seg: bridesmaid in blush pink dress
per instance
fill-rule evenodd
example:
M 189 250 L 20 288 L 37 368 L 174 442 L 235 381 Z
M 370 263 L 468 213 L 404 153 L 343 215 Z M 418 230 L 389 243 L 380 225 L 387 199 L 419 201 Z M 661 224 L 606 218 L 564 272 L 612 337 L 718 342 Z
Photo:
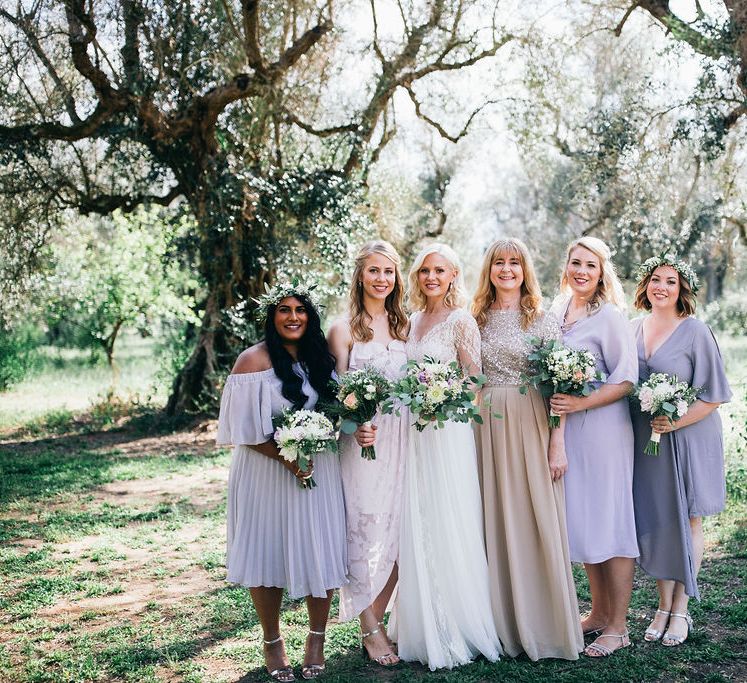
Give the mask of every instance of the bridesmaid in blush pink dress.
M 399 661 L 385 631 L 383 617 L 397 581 L 402 490 L 404 475 L 404 460 L 409 434 L 408 414 L 400 415 L 376 415 L 373 427 L 360 427 L 354 436 L 342 435 L 340 445 L 341 467 L 346 506 L 349 584 L 340 592 L 340 619 L 346 621 L 359 616 L 365 654 L 380 665 L 389 666 Z M 405 349 L 407 319 L 402 303 L 404 290 L 397 253 L 387 241 L 373 241 L 364 245 L 357 256 L 351 289 L 348 315 L 334 322 L 328 334 L 330 347 L 337 360 L 338 374 L 368 366 L 376 368 L 390 379 L 400 378 L 407 359 Z M 361 458 L 361 446 L 375 444 L 376 460 Z

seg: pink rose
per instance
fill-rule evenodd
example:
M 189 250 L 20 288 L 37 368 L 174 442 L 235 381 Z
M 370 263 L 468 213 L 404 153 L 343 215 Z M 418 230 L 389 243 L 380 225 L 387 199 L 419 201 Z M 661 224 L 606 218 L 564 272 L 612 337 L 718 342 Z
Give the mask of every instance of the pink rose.
M 358 401 L 354 393 L 349 393 L 343 401 L 343 405 L 352 410 L 356 408 L 358 404 Z

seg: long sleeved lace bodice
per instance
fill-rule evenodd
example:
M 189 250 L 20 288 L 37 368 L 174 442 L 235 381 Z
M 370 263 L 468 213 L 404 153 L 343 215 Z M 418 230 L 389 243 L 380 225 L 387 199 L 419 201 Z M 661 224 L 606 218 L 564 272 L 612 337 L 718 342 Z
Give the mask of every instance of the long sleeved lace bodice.
M 477 374 L 481 372 L 480 348 L 480 332 L 474 319 L 468 312 L 462 309 L 454 309 L 449 314 L 446 319 L 435 325 L 417 340 L 411 335 L 406 344 L 407 358 L 421 361 L 426 355 L 446 363 L 457 360 L 466 374 Z M 411 330 L 413 325 L 420 313 L 414 313 L 411 319 Z
M 560 324 L 553 315 L 545 313 L 531 325 L 527 331 L 521 329 L 521 314 L 517 311 L 488 310 L 486 323 L 481 330 L 482 367 L 490 385 L 518 385 L 520 374 L 526 370 L 528 365 L 527 357 L 531 350 L 530 338 L 538 337 L 544 340 L 561 338 Z

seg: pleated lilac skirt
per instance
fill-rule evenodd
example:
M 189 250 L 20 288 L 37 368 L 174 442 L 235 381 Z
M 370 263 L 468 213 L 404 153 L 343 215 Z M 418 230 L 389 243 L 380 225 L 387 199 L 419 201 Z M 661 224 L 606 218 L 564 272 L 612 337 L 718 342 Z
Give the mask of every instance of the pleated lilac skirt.
M 347 559 L 344 503 L 338 455 L 330 453 L 319 454 L 314 460 L 314 476 L 317 486 L 310 490 L 301 489 L 289 471 L 278 462 L 263 455 L 246 446 L 236 446 L 229 473 L 227 504 L 227 581 L 249 587 L 283 587 L 293 599 L 308 596 L 325 597 L 328 590 L 340 587 L 346 583 Z

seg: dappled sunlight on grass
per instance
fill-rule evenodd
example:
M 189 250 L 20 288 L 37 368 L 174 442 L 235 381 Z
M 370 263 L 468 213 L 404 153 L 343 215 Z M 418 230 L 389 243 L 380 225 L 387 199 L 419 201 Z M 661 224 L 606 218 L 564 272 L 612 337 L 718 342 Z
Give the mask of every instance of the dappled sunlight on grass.
M 41 347 L 40 352 L 40 366 L 28 377 L 9 391 L 0 393 L 0 429 L 18 425 L 48 415 L 58 415 L 60 419 L 69 418 L 73 414 L 84 411 L 107 394 L 112 384 L 112 374 L 106 362 L 100 359 L 92 363 L 90 352 L 77 349 L 61 349 L 53 347 Z M 153 339 L 130 333 L 123 335 L 116 356 L 119 369 L 117 393 L 124 397 L 138 396 L 141 401 L 149 401 L 156 405 L 163 405 L 166 399 L 165 388 L 154 389 L 159 368 L 154 352 L 155 343 Z
M 269 680 L 263 666 L 261 631 L 247 589 L 225 584 L 225 498 L 229 451 L 213 447 L 213 422 L 171 423 L 148 411 L 134 418 L 112 413 L 113 425 L 102 419 L 75 420 L 61 408 L 36 418 L 36 431 L 27 428 L 0 444 L 0 668 L 2 683 L 121 681 L 135 682 L 232 683 Z M 705 520 L 707 548 L 700 580 L 702 600 L 690 606 L 697 627 L 684 647 L 669 649 L 641 640 L 656 605 L 655 581 L 637 571 L 630 611 L 631 647 L 606 660 L 547 660 L 535 663 L 522 656 L 492 664 L 481 659 L 467 667 L 433 673 L 419 664 L 401 664 L 387 671 L 361 658 L 357 622 L 338 623 L 335 596 L 325 647 L 328 671 L 323 681 L 440 681 L 451 683 L 486 681 L 538 682 L 705 681 L 712 683 L 747 679 L 747 498 L 733 497 L 725 513 Z M 290 660 L 298 672 L 309 622 L 303 601 L 283 601 L 282 630 Z M 744 465 L 744 448 L 738 440 L 745 409 L 745 392 L 735 392 L 735 403 L 724 408 L 728 456 Z M 581 608 L 589 608 L 588 582 L 581 567 L 573 567 Z

